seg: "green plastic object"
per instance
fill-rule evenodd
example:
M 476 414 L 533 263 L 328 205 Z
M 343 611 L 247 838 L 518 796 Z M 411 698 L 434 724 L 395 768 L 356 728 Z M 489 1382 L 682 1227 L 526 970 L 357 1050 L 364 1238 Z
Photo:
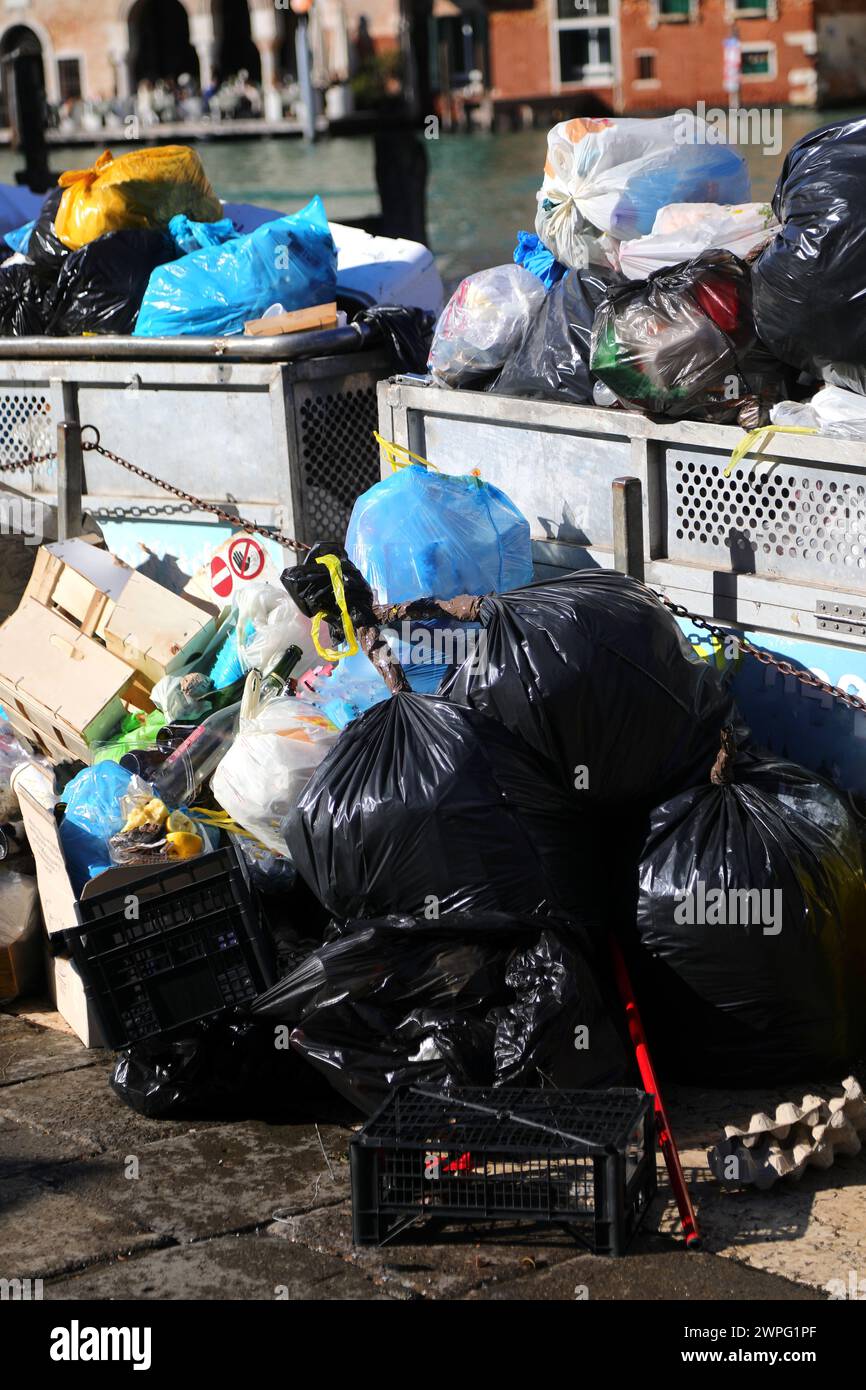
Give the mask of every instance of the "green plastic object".
M 99 746 L 94 755 L 94 765 L 107 760 L 118 762 L 123 755 L 129 752 L 152 747 L 160 730 L 166 723 L 165 715 L 159 710 L 155 710 L 145 716 L 129 713 L 121 722 L 114 738 L 109 742 Z

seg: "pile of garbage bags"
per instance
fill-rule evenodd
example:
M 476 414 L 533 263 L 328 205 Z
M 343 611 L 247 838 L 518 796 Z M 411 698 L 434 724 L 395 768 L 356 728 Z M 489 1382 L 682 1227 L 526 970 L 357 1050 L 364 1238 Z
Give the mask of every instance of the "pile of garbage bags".
M 209 624 L 207 645 L 152 686 L 152 713 L 124 716 L 83 768 L 59 770 L 58 834 L 71 892 L 85 909 L 106 877 L 133 893 L 136 873 L 204 871 L 230 847 L 277 962 L 241 1005 L 189 1013 L 189 989 L 163 989 L 161 1028 L 123 1046 L 113 1076 L 114 1091 L 143 1114 L 222 1113 L 290 1098 L 324 1078 L 341 1098 L 369 1112 L 396 1082 L 587 1088 L 629 1082 L 633 1063 L 612 964 L 612 942 L 624 953 L 661 1074 L 707 1084 L 780 1083 L 848 1063 L 865 1040 L 866 898 L 862 843 L 848 804 L 829 783 L 754 746 L 721 675 L 697 655 L 666 606 L 639 581 L 612 571 L 590 570 L 532 582 L 528 529 L 511 500 L 475 473 L 448 479 L 389 445 L 385 452 L 402 465 L 357 500 L 348 545 L 322 541 L 281 576 L 272 562 Z M 419 590 L 443 582 L 448 596 Z M 452 539 L 451 566 L 438 563 Z
M 625 951 L 655 1054 L 664 1074 L 707 1084 L 781 1083 L 815 1069 L 844 1064 L 864 1041 L 862 1002 L 866 991 L 866 906 L 862 846 L 846 801 L 820 777 L 754 749 L 719 675 L 695 655 L 668 611 L 641 583 L 615 572 L 585 571 L 499 593 L 383 604 L 344 549 L 320 547 L 283 578 L 288 592 L 320 611 L 334 644 L 356 641 L 383 693 L 340 730 L 334 726 L 306 764 L 293 741 L 243 724 L 212 780 L 214 795 L 240 821 L 246 803 L 271 812 L 245 821 L 276 861 L 289 862 L 322 911 L 321 936 L 291 917 L 293 897 L 275 894 L 298 936 L 280 979 L 249 1008 L 257 1027 L 282 1028 L 292 1051 L 360 1109 L 372 1112 L 395 1083 L 602 1087 L 628 1079 L 631 1060 L 610 964 L 611 938 Z M 435 693 L 419 694 L 397 676 L 387 685 L 376 645 L 395 606 L 401 614 L 438 611 L 442 624 L 472 619 L 483 648 L 448 673 Z M 114 1088 L 140 1109 L 163 1104 L 153 1069 L 162 1067 L 172 1112 L 185 1066 L 204 1046 L 197 1033 L 178 1054 L 129 1049 L 120 1059 Z M 301 679 L 264 709 L 275 730 L 310 717 L 329 675 Z M 358 558 L 375 576 L 392 541 L 385 526 Z M 405 574 L 428 541 L 424 531 L 406 538 Z
M 65 173 L 47 197 L 36 221 L 6 235 L 9 254 L 0 267 L 0 334 L 7 336 L 109 334 L 159 336 L 236 334 L 276 303 L 288 311 L 335 300 L 337 253 L 319 197 L 295 214 L 270 220 L 245 236 L 226 218 L 195 151 L 182 145 L 132 151 L 116 158 L 107 150 L 90 169 Z
M 438 385 L 567 403 L 624 406 L 658 417 L 705 420 L 756 428 L 809 399 L 823 383 L 866 395 L 866 337 L 857 311 L 864 280 L 861 189 L 866 161 L 866 119 L 838 122 L 803 137 L 788 153 L 771 205 L 749 202 L 749 177 L 740 153 L 709 138 L 700 117 L 684 112 L 662 119 L 577 119 L 556 126 L 550 133 L 534 234 L 519 231 L 513 264 L 481 271 L 463 281 L 440 317 L 427 366 Z M 531 290 L 525 274 L 533 276 L 544 295 Z

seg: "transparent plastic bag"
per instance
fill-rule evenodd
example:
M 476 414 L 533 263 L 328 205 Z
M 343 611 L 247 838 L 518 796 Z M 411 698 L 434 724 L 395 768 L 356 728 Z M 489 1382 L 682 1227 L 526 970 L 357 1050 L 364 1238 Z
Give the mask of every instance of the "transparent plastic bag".
M 0 714 L 0 823 L 19 818 L 19 809 L 17 797 L 11 786 L 11 776 L 16 767 L 26 762 L 43 761 L 32 756 L 17 739 L 11 726 L 4 717 Z
M 241 586 L 237 599 L 237 645 L 243 671 L 258 669 L 264 676 L 270 672 L 290 646 L 300 647 L 302 654 L 300 660 L 304 666 L 316 660 L 316 650 L 312 640 L 310 619 L 300 612 L 293 600 L 283 587 L 264 581 L 251 581 Z
M 843 439 L 866 440 L 866 397 L 856 392 L 834 386 L 825 386 L 808 402 L 782 401 L 771 410 L 771 420 L 774 425 L 814 429 L 823 436 Z
M 751 286 L 748 266 L 726 251 L 707 251 L 693 261 L 657 272 L 646 281 L 630 282 L 612 291 L 598 308 L 593 326 L 590 368 L 626 404 L 670 418 L 695 418 L 734 423 L 747 403 L 765 408 L 784 392 L 784 369 L 757 342 L 752 313 Z
M 753 203 L 722 205 L 714 203 L 678 203 L 662 208 L 657 215 L 650 235 L 621 243 L 619 250 L 620 270 L 629 279 L 642 279 L 659 269 L 693 259 L 708 249 L 725 249 L 743 259 L 770 240 L 781 227 L 769 204 Z
M 710 142 L 705 121 L 690 112 L 682 111 L 673 116 L 656 119 L 579 119 L 557 124 L 549 133 L 543 185 L 538 194 L 537 233 L 560 262 L 579 269 L 604 255 L 601 232 L 621 241 L 650 233 L 658 210 L 672 203 L 715 201 L 734 204 L 747 201 L 750 190 L 748 170 L 743 158 L 734 148 Z
M 538 277 L 520 266 L 512 264 L 495 267 L 472 275 L 462 281 L 444 309 L 437 324 L 427 366 L 435 378 L 449 386 L 456 387 L 476 384 L 499 369 L 522 336 L 531 319 L 544 302 L 545 289 Z
M 217 768 L 211 783 L 215 799 L 234 821 L 268 848 L 279 854 L 286 854 L 286 842 L 280 832 L 281 823 L 294 807 L 316 768 L 335 745 L 340 733 L 321 712 L 299 698 L 279 696 L 259 705 L 248 718 L 242 718 L 237 736 Z
M 153 786 L 134 774 L 119 802 L 123 824 L 110 838 L 108 846 L 112 862 L 119 865 L 144 865 L 169 863 L 194 858 L 212 847 L 210 835 L 201 822 L 193 821 L 185 809 L 172 809 L 161 800 Z

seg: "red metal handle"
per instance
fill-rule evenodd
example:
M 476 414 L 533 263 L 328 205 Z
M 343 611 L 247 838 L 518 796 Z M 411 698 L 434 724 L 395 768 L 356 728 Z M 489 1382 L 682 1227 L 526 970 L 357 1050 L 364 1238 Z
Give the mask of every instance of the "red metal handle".
M 667 1115 L 652 1061 L 633 987 L 619 943 L 611 936 L 610 945 L 617 988 L 625 1010 L 626 1019 L 644 1089 L 653 1095 L 659 1143 L 664 1157 L 678 1209 L 687 1249 L 699 1249 L 700 1237 L 696 1215 L 686 1183 L 677 1147 Z

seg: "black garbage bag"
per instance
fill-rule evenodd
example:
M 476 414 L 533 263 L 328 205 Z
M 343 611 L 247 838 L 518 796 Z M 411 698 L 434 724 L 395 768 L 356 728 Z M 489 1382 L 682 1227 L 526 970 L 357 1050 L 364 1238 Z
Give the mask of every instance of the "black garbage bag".
M 0 336 L 30 336 L 44 334 L 45 328 L 44 289 L 29 266 L 21 264 L 0 269 Z
M 163 232 L 148 230 L 124 230 L 101 236 L 68 256 L 59 272 L 56 283 L 46 295 L 47 331 L 52 336 L 79 336 L 83 334 L 131 334 L 151 273 L 157 266 L 177 258 L 177 248 L 172 238 Z
M 588 939 L 567 919 L 557 918 L 551 926 L 543 920 L 497 913 L 456 914 L 440 922 L 402 915 L 351 923 L 251 1006 L 254 1018 L 291 1027 L 291 1046 L 361 1110 L 374 1111 L 392 1085 L 429 1082 L 444 1090 L 461 1085 L 569 1083 L 555 1078 L 573 1076 L 574 1058 L 584 1085 L 606 1085 L 620 1078 L 626 1062 L 621 1040 L 600 1015 L 601 987 L 595 977 Z M 540 978 L 544 960 L 564 977 L 555 983 L 548 968 L 548 983 L 559 991 L 561 1020 L 533 1003 L 533 962 Z M 582 1025 L 588 1028 L 590 1047 L 577 1051 L 574 1036 Z
M 613 289 L 598 307 L 593 327 L 590 368 L 625 404 L 648 412 L 673 418 L 693 418 L 755 426 L 768 421 L 768 407 L 785 393 L 785 371 L 758 341 L 753 315 L 749 266 L 726 250 L 709 250 L 690 261 L 655 271 L 646 281 L 633 281 Z
M 353 322 L 367 324 L 375 328 L 386 344 L 390 352 L 392 369 L 396 372 L 424 375 L 435 324 L 434 315 L 418 308 L 393 305 L 375 305 L 363 309 L 355 315 Z
M 496 1012 L 496 1035 L 494 1043 L 495 1084 L 507 1086 L 532 1086 L 541 1081 L 558 1089 L 580 1089 L 621 1084 L 629 1064 L 622 1008 L 609 977 L 609 960 L 600 958 L 603 941 L 572 925 L 565 931 L 561 926 L 542 931 L 537 940 L 514 953 L 506 974 L 506 984 L 513 992 L 513 1002 Z
M 715 783 L 707 782 L 665 802 L 651 813 L 649 831 L 640 861 L 637 927 L 642 947 L 633 963 L 635 984 L 648 1034 L 659 1064 L 680 1080 L 731 1085 L 778 1084 L 844 1065 L 863 1040 L 862 1018 L 866 1012 L 866 903 L 861 852 L 855 826 L 842 798 L 816 775 L 787 762 L 743 752 L 725 755 Z
M 439 692 L 455 704 L 471 706 L 506 726 L 546 758 L 563 786 L 589 804 L 618 806 L 636 801 L 651 805 L 666 795 L 706 779 L 718 748 L 720 727 L 732 716 L 732 700 L 712 668 L 697 657 L 672 616 L 645 585 L 613 571 L 587 570 L 484 599 L 480 606 L 484 659 L 465 662 Z
M 195 1113 L 213 1118 L 278 1109 L 291 1066 L 287 1052 L 275 1048 L 273 1030 L 237 1012 L 224 1017 L 202 1022 L 183 1035 L 157 1038 L 130 1045 L 118 1055 L 110 1083 L 113 1090 L 130 1108 L 152 1119 Z
M 835 123 L 801 137 L 787 154 L 774 195 L 773 208 L 783 227 L 753 266 L 754 309 L 760 337 L 778 357 L 821 378 L 832 364 L 841 364 L 837 382 L 866 392 L 866 320 L 862 312 L 862 295 L 866 277 L 866 243 L 863 236 L 866 196 L 863 171 L 866 160 L 866 118 Z
M 589 368 L 592 327 L 598 306 L 612 287 L 622 282 L 622 277 L 600 266 L 583 271 L 572 271 L 550 289 L 540 310 L 530 322 L 521 342 L 509 358 L 490 389 L 496 394 L 587 404 L 593 400 L 593 380 Z
M 55 283 L 64 262 L 70 254 L 70 250 L 58 237 L 54 228 L 54 222 L 64 190 L 58 187 L 49 192 L 45 199 L 28 243 L 27 255 L 34 263 L 36 275 L 45 282 Z
M 322 761 L 284 824 L 288 847 L 294 863 L 325 906 L 336 918 L 375 917 L 393 912 L 532 911 L 543 903 L 587 914 L 593 861 L 592 829 L 537 755 L 506 729 L 479 714 L 431 696 L 405 692 L 377 704 L 347 726 L 331 753 Z
M 346 606 L 355 628 L 374 624 L 373 604 L 374 600 L 372 589 L 348 556 L 344 546 L 335 543 L 318 542 L 306 553 L 302 562 L 284 571 L 280 580 L 301 612 L 311 619 L 324 612 L 332 638 L 342 643 L 346 640 L 342 613 L 338 605 L 330 570 L 318 561 L 325 556 L 336 556 L 340 564 Z

